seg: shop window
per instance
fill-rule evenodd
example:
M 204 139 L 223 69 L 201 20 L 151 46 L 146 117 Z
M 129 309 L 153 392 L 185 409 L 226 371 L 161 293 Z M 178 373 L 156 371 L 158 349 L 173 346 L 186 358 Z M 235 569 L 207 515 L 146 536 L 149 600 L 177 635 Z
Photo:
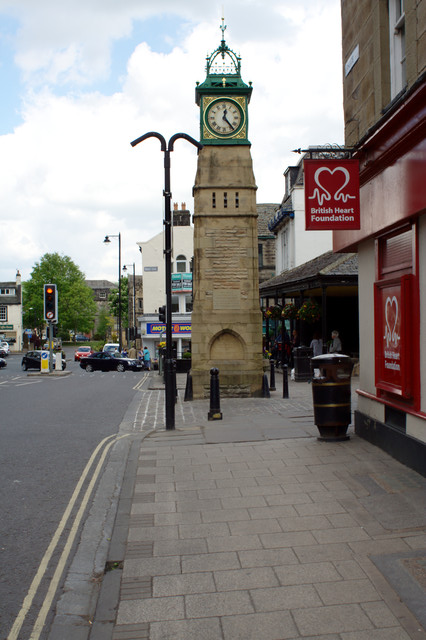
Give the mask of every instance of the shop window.
M 188 294 L 189 295 L 185 295 L 185 312 L 187 313 L 192 312 L 193 308 L 193 299 L 192 295 Z

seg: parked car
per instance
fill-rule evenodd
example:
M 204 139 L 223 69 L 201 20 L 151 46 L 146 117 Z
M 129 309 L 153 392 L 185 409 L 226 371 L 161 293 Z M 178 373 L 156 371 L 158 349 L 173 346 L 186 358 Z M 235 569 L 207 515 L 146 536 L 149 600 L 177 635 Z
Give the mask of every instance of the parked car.
M 9 355 L 10 349 L 9 343 L 5 341 L 1 341 L 0 344 L 0 349 L 5 352 L 6 355 Z
M 8 352 L 4 349 L 1 346 L 0 348 L 0 357 L 3 358 L 7 357 L 8 356 Z
M 7 366 L 7 363 L 5 359 L 1 357 L 0 358 L 0 368 L 3 368 Z
M 81 346 L 75 351 L 74 358 L 75 361 L 80 361 L 81 357 L 86 357 L 92 355 L 94 352 L 91 346 Z
M 31 369 L 36 369 L 41 370 L 41 355 L 42 351 L 38 350 L 36 351 L 28 351 L 23 357 L 21 362 L 21 366 L 24 371 Z M 62 351 L 62 370 L 66 369 L 66 360 L 65 355 Z M 55 360 L 52 366 L 55 367 Z
M 76 335 L 75 336 L 75 341 L 78 342 L 82 342 L 89 341 L 89 338 L 86 336 L 82 334 L 78 334 Z
M 97 370 L 104 371 L 117 371 L 121 372 L 126 370 L 139 371 L 143 369 L 143 364 L 138 360 L 124 357 L 117 352 L 111 353 L 107 351 L 93 353 L 91 356 L 81 358 L 79 366 L 89 372 Z

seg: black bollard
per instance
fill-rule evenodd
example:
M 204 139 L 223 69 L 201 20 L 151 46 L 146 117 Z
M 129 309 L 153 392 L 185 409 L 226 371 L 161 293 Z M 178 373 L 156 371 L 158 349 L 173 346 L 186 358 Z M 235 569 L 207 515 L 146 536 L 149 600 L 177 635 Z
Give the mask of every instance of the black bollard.
M 270 386 L 269 384 L 270 391 L 274 391 L 276 390 L 275 381 L 275 364 L 273 359 L 271 359 L 270 362 Z
M 268 381 L 266 373 L 263 375 L 262 390 L 262 397 L 265 398 L 270 398 L 270 395 Z
M 288 377 L 288 365 L 284 363 L 283 368 L 283 398 L 289 398 Z
M 208 420 L 222 420 L 222 414 L 220 410 L 220 399 L 219 376 L 219 370 L 216 368 L 212 368 L 210 371 L 211 378 L 210 379 L 210 409 L 208 413 Z
M 188 371 L 187 375 L 186 386 L 185 390 L 184 401 L 192 401 L 193 399 L 193 390 L 192 377 L 189 371 Z

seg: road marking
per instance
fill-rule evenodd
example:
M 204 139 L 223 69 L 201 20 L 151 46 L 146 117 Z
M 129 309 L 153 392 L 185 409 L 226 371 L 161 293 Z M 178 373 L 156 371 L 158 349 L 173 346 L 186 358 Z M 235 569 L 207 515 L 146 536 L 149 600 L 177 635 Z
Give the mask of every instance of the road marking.
M 55 572 L 50 584 L 49 589 L 33 629 L 30 640 L 38 640 L 64 568 L 80 523 L 95 483 L 100 472 L 107 453 L 112 445 L 125 436 L 111 435 L 101 441 L 92 454 L 76 486 L 59 524 L 43 557 L 19 613 L 9 634 L 7 640 L 17 640 L 20 630 L 31 607 L 36 593 L 47 570 L 49 563 L 56 548 L 79 495 L 83 485 L 100 450 L 105 447 L 89 484 L 83 497 L 81 505 L 75 518 L 66 543 L 60 558 Z
M 146 373 L 142 376 L 144 377 L 133 387 L 133 390 L 141 390 L 142 388 L 142 386 L 147 379 L 148 377 L 148 373 Z

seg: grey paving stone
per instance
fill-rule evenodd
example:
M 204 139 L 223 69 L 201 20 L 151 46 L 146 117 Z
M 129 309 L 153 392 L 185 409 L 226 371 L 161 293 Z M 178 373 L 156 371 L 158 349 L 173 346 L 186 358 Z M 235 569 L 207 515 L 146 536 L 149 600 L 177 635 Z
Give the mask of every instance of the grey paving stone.
M 351 542 L 356 541 L 371 540 L 370 536 L 366 532 L 362 527 L 351 527 L 349 528 L 343 528 L 331 529 L 323 531 L 319 530 L 312 531 L 314 536 L 320 544 L 328 543 Z
M 229 528 L 232 535 L 257 534 L 258 533 L 272 533 L 281 532 L 282 530 L 278 521 L 271 518 L 272 519 L 242 521 L 232 522 L 229 523 Z
M 129 542 L 149 540 L 163 540 L 178 539 L 179 536 L 178 531 L 178 527 L 176 526 L 166 526 L 144 527 L 133 527 L 129 530 L 128 539 Z
M 304 545 L 311 545 L 316 541 L 311 532 L 307 531 L 300 531 L 298 532 L 264 534 L 260 534 L 260 538 L 263 545 L 266 549 L 267 548 L 300 547 Z
M 123 577 L 156 576 L 157 575 L 172 575 L 180 572 L 180 561 L 179 557 L 169 557 L 162 557 L 146 558 L 124 561 Z
M 169 596 L 195 594 L 214 592 L 217 590 L 213 577 L 213 573 L 209 572 L 203 572 L 201 573 L 191 573 L 166 576 L 158 576 L 153 578 L 153 596 Z
M 182 573 L 206 571 L 212 571 L 224 569 L 236 569 L 241 567 L 237 553 L 231 552 L 228 553 L 212 553 L 189 556 L 183 556 L 181 560 L 182 564 Z M 178 571 L 173 572 L 178 574 Z
M 265 549 L 241 551 L 238 552 L 239 559 L 242 567 L 253 567 L 272 566 L 272 567 L 284 565 L 298 564 L 299 560 L 292 549 L 288 548 L 289 549 Z
M 141 600 L 129 600 L 121 602 L 118 610 L 117 619 L 117 624 L 121 624 L 158 621 L 183 619 L 185 617 L 184 600 L 180 595 L 175 597 L 149 598 L 145 598 Z
M 341 577 L 331 562 L 321 562 L 315 563 L 279 566 L 275 566 L 275 572 L 282 586 L 283 585 L 312 584 L 341 580 Z
M 374 602 L 368 602 L 361 604 L 362 608 L 371 620 L 375 627 L 382 628 L 394 627 L 398 626 L 398 621 L 386 603 L 381 601 Z
M 250 592 L 256 611 L 282 611 L 280 610 L 308 607 L 319 607 L 323 604 L 314 587 L 310 585 L 304 584 L 302 585 L 295 585 L 271 588 L 250 590 Z
M 372 631 L 373 625 L 360 606 L 355 604 L 338 605 L 313 608 L 297 609 L 292 611 L 293 618 L 301 635 L 317 637 L 323 634 L 338 633 L 342 634 L 346 632 L 355 631 Z M 372 636 L 366 636 L 365 640 L 370 639 Z
M 293 505 L 273 506 L 266 505 L 262 507 L 249 508 L 249 514 L 252 519 L 281 518 L 279 517 L 286 518 L 295 517 L 298 515 Z
M 250 520 L 249 513 L 247 509 L 222 509 L 220 510 L 212 510 L 214 511 L 202 510 L 201 513 L 201 517 L 202 521 L 206 523 L 215 522 L 224 522 L 241 521 L 245 521 Z
M 207 551 L 207 544 L 205 539 L 197 538 L 193 538 L 191 539 L 163 540 L 154 541 L 154 556 L 169 556 L 184 555 L 206 553 Z
M 305 547 L 301 546 L 294 546 L 293 550 L 301 563 L 308 563 L 326 561 L 351 560 L 353 556 L 353 552 L 349 546 L 349 545 L 341 543 L 342 544 L 328 544 L 308 546 Z
M 269 613 L 260 613 L 244 615 L 226 616 L 222 618 L 222 623 L 225 640 L 276 640 L 284 638 L 298 637 L 297 630 L 290 614 L 287 610 Z
M 198 618 L 218 616 L 235 615 L 254 612 L 250 597 L 247 591 L 229 591 L 224 593 L 216 593 L 185 596 L 185 601 L 186 613 L 189 618 Z
M 329 520 L 324 516 L 296 516 L 298 517 L 279 518 L 278 521 L 281 527 L 284 532 L 309 531 L 327 529 L 332 529 L 332 526 Z
M 259 589 L 257 588 L 267 587 L 280 586 L 272 567 L 261 567 L 259 568 L 249 568 L 227 571 L 220 571 L 214 572 L 214 577 L 218 591 L 238 590 Z
M 341 636 L 342 640 L 411 640 L 412 636 L 407 633 L 399 626 L 394 628 L 380 629 L 365 631 L 342 633 Z
M 379 600 L 380 596 L 369 580 L 353 580 L 330 583 L 317 584 L 316 588 L 325 605 L 334 604 L 359 603 Z
M 179 525 L 179 534 L 180 538 L 185 539 L 209 537 L 229 536 L 230 532 L 229 525 L 225 522 L 216 522 L 212 523 L 199 524 L 187 525 Z
M 223 636 L 219 619 L 217 618 L 206 618 L 199 620 L 180 620 L 171 622 L 151 623 L 150 628 L 150 640 L 223 640 Z
M 238 535 L 234 536 L 225 536 L 218 538 L 213 537 L 207 538 L 208 551 L 212 553 L 230 551 L 239 551 L 245 549 L 254 549 L 263 548 L 263 546 L 258 535 Z M 280 535 L 278 534 L 269 534 L 272 535 Z
M 155 514 L 155 525 L 169 525 L 192 524 L 197 524 L 201 523 L 201 515 L 199 511 L 190 511 L 186 512 L 166 513 Z

